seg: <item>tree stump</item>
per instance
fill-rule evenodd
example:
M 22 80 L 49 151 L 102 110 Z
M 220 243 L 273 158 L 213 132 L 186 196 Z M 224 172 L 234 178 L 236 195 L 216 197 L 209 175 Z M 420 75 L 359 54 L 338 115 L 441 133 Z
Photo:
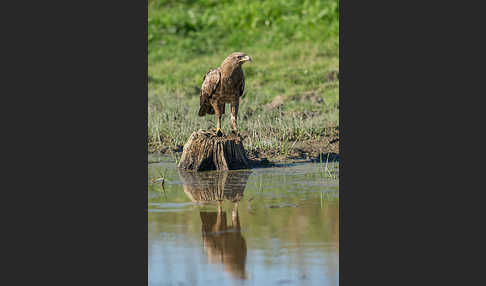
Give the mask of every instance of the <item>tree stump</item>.
M 178 167 L 185 170 L 201 171 L 210 170 L 225 170 L 246 169 L 250 168 L 249 160 L 248 159 L 242 143 L 243 138 L 241 136 L 232 134 L 219 137 L 213 132 L 200 130 L 196 132 L 193 132 L 184 146 L 183 151 Z

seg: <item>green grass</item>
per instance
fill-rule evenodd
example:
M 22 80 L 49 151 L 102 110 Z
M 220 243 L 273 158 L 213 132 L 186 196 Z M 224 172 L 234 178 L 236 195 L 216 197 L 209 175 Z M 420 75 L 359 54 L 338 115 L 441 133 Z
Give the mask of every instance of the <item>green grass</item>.
M 149 151 L 180 148 L 194 130 L 215 128 L 215 116 L 198 117 L 199 99 L 199 90 L 204 75 L 209 69 L 218 67 L 227 55 L 235 51 L 243 51 L 252 57 L 252 62 L 243 65 L 246 82 L 244 95 L 240 105 L 238 123 L 241 132 L 249 137 L 244 141 L 246 150 L 272 150 L 283 155 L 288 154 L 295 143 L 310 140 L 317 140 L 326 135 L 326 127 L 338 126 L 339 108 L 339 82 L 336 75 L 339 71 L 338 36 L 338 1 L 157 1 L 149 1 L 149 94 L 148 119 Z M 228 106 L 223 119 L 223 132 L 231 131 Z M 277 98 L 284 104 L 273 109 L 269 106 Z

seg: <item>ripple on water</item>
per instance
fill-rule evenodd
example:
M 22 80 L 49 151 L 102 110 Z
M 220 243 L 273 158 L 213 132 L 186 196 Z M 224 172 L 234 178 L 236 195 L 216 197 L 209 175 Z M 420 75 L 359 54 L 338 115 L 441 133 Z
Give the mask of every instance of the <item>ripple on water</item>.
M 148 212 L 176 212 L 188 210 L 197 204 L 191 202 L 179 203 L 155 203 L 153 202 L 148 204 L 149 209 Z

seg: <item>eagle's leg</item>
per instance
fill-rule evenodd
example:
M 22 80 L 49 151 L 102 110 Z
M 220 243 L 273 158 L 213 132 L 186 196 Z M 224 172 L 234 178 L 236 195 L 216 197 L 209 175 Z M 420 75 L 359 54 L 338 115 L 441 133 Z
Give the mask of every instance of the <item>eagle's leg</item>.
M 221 130 L 221 117 L 222 117 L 221 113 L 218 113 L 216 114 L 217 118 L 217 128 L 216 132 L 219 137 L 223 135 L 222 131 Z
M 235 134 L 238 134 L 237 121 L 237 116 L 238 112 L 239 102 L 232 102 L 231 105 L 231 119 L 233 127 L 233 130 Z
M 217 136 L 222 136 L 223 134 L 221 130 L 221 116 L 222 116 L 221 112 L 217 103 L 216 103 L 212 104 L 212 105 L 215 112 L 216 118 L 217 116 L 217 128 L 216 130 Z

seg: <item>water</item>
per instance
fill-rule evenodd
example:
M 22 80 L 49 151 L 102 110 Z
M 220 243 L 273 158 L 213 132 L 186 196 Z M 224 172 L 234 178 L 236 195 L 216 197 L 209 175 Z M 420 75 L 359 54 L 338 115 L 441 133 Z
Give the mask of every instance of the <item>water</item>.
M 242 171 L 189 173 L 177 170 L 175 163 L 165 159 L 161 163 L 149 164 L 149 179 L 165 177 L 164 185 L 149 183 L 148 238 L 148 272 L 149 285 L 213 285 L 338 285 L 339 267 L 339 206 L 338 163 L 321 164 L 315 163 L 300 163 Z

